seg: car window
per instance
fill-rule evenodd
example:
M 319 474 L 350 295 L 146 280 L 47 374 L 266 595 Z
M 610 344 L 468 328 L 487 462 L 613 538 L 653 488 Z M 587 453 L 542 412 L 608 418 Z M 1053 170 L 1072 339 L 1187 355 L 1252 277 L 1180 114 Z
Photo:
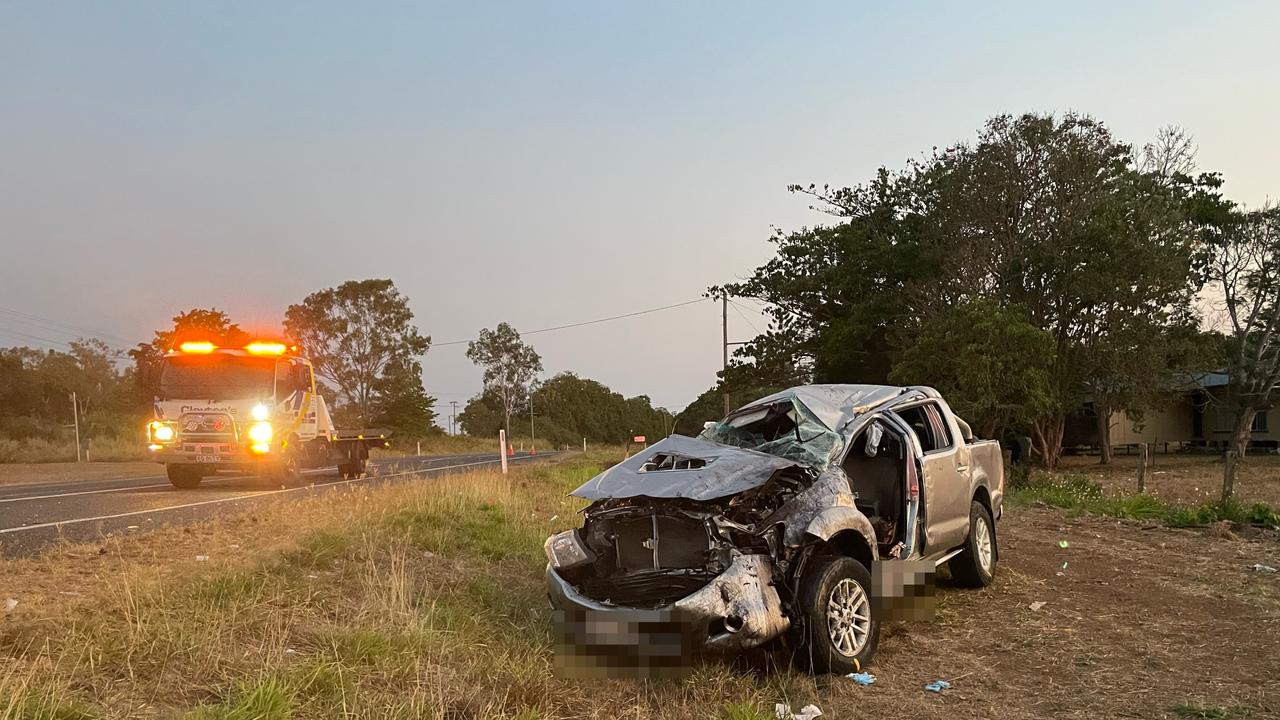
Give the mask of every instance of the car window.
M 952 446 L 952 439 L 950 431 L 936 403 L 926 403 L 921 405 L 897 411 L 896 412 L 914 431 L 925 453 L 934 452 L 947 449 Z

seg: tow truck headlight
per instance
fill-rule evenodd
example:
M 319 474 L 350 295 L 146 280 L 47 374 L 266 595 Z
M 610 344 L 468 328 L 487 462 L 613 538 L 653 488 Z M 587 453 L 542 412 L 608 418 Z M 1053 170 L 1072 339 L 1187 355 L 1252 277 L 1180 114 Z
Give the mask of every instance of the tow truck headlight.
M 253 443 L 262 444 L 269 442 L 272 438 L 273 432 L 272 426 L 269 422 L 259 421 L 250 426 L 248 433 L 249 438 Z
M 251 416 L 254 421 L 264 421 L 268 419 L 269 413 L 269 409 L 264 403 L 258 403 L 251 409 Z
M 154 441 L 161 442 L 169 442 L 173 440 L 175 436 L 174 428 L 169 424 L 158 422 L 154 422 L 150 424 L 151 437 Z

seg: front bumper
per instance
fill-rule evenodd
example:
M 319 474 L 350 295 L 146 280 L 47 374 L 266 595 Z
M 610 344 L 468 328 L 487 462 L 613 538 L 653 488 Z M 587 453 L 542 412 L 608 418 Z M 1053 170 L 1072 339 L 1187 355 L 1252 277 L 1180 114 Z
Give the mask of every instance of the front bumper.
M 773 581 L 773 566 L 769 556 L 758 554 L 735 554 L 730 567 L 702 588 L 661 610 L 669 612 L 683 622 L 692 623 L 698 636 L 706 638 L 702 644 L 705 649 L 715 651 L 737 651 L 758 646 L 780 636 L 791 624 L 782 610 L 781 601 Z M 603 613 L 624 611 L 634 613 L 637 609 L 601 603 L 581 594 L 549 565 L 546 572 L 550 601 L 556 610 Z
M 186 464 L 207 466 L 211 468 L 239 468 L 255 466 L 272 457 L 272 453 L 259 454 L 251 452 L 247 446 L 231 443 L 179 442 L 161 446 L 161 449 L 149 450 L 149 458 L 153 461 L 166 464 Z

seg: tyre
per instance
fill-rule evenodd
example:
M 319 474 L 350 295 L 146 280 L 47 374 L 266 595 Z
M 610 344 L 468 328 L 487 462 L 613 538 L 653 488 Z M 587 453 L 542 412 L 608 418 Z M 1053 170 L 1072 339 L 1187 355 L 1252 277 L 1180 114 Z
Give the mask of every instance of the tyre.
M 198 466 L 190 465 L 166 464 L 166 474 L 169 480 L 174 487 L 182 489 L 191 489 L 197 487 L 201 482 L 203 475 L 203 470 Z
M 823 556 L 812 559 L 813 565 L 807 570 L 800 588 L 798 609 L 802 616 L 803 626 L 799 652 L 807 660 L 810 670 L 815 673 L 845 674 L 859 671 L 869 663 L 877 648 L 881 624 L 872 611 L 870 571 L 854 559 L 841 556 Z
M 949 561 L 948 567 L 953 578 L 959 586 L 976 588 L 989 586 L 993 580 L 998 556 L 995 527 L 990 513 L 983 504 L 975 500 L 971 503 L 970 516 L 970 531 L 961 552 Z

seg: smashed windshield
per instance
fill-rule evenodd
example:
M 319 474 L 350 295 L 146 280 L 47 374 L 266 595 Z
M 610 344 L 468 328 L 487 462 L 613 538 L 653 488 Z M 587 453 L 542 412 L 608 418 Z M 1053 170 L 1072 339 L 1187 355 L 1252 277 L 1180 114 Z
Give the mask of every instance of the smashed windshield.
M 212 354 L 173 357 L 165 359 L 160 376 L 160 393 L 162 399 L 171 398 L 212 400 L 255 397 L 272 393 L 273 387 L 275 358 L 265 358 Z
M 766 453 L 798 462 L 822 470 L 838 457 L 843 445 L 840 435 L 826 428 L 801 402 L 792 399 L 741 413 L 707 427 L 698 437 L 704 440 Z

